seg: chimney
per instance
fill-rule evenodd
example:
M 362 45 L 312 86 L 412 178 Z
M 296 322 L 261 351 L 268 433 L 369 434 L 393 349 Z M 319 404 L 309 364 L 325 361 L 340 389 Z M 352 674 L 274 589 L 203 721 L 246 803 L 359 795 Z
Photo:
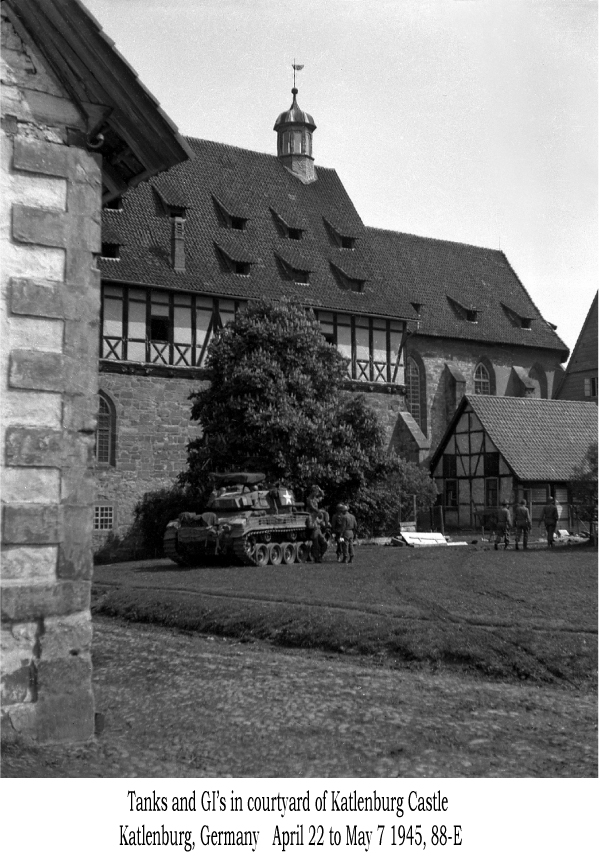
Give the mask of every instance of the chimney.
M 172 216 L 172 231 L 171 256 L 173 267 L 176 272 L 185 272 L 185 218 L 181 216 Z

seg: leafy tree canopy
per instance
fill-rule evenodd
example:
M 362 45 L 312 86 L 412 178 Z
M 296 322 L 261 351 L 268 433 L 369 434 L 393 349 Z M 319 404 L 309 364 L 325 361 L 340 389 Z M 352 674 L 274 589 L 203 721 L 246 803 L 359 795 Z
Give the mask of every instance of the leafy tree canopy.
M 598 501 L 598 443 L 594 442 L 590 445 L 582 462 L 574 471 L 571 483 L 572 500 L 577 514 L 581 520 L 590 521 L 597 519 Z
M 323 488 L 327 504 L 345 500 L 353 503 L 360 518 L 375 523 L 373 504 L 389 509 L 393 504 L 390 486 L 397 492 L 399 484 L 417 485 L 422 504 L 429 504 L 435 495 L 431 480 L 422 470 L 386 452 L 383 428 L 364 398 L 343 394 L 342 385 L 347 376 L 347 360 L 326 341 L 313 314 L 294 301 L 264 302 L 252 303 L 215 336 L 209 348 L 207 363 L 212 375 L 211 386 L 192 395 L 192 418 L 199 421 L 205 434 L 189 444 L 188 471 L 181 476 L 182 483 L 204 491 L 209 472 L 250 468 L 263 470 L 271 481 L 281 481 L 303 494 L 315 482 Z M 377 500 L 382 491 L 386 496 L 386 502 Z

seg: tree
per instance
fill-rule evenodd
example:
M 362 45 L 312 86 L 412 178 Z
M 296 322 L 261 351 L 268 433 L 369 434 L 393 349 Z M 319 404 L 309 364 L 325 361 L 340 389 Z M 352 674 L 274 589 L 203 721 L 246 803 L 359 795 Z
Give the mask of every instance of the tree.
M 579 466 L 575 468 L 571 482 L 571 496 L 575 514 L 583 521 L 591 522 L 597 520 L 598 502 L 598 442 L 590 444 L 585 456 Z
M 192 394 L 192 418 L 201 423 L 204 436 L 189 443 L 188 470 L 179 480 L 197 490 L 205 490 L 209 472 L 251 468 L 265 472 L 269 481 L 281 481 L 303 494 L 315 482 L 324 489 L 326 503 L 334 504 L 344 499 L 353 503 L 361 521 L 373 525 L 390 515 L 373 512 L 377 502 L 388 510 L 393 504 L 389 486 L 401 483 L 412 469 L 394 455 L 386 452 L 384 431 L 365 398 L 346 395 L 342 388 L 347 376 L 347 360 L 325 339 L 313 314 L 294 301 L 262 302 L 251 303 L 213 338 L 206 363 L 212 375 L 210 388 Z M 432 482 L 420 472 L 420 488 L 426 487 L 422 502 L 429 502 Z

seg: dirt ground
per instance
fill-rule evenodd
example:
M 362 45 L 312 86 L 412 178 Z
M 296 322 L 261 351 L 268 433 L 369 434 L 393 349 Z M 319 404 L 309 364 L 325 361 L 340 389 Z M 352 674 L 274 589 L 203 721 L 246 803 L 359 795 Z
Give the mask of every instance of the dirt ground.
M 106 726 L 95 742 L 79 747 L 5 748 L 2 760 L 2 777 L 597 777 L 597 694 L 571 688 L 486 680 L 456 673 L 392 668 L 368 658 L 280 648 L 259 642 L 251 644 L 96 616 L 94 643 L 94 684 L 98 711 L 104 715 Z

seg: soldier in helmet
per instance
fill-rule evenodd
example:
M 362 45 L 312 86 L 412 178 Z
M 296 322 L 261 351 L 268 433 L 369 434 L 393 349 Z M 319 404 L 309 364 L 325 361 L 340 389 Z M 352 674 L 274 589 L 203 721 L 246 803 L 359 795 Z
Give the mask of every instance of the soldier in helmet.
M 324 493 L 318 485 L 313 485 L 307 497 L 306 506 L 309 516 L 307 522 L 307 526 L 308 536 L 312 543 L 311 555 L 314 562 L 321 563 L 323 555 L 327 548 L 327 542 L 322 532 L 323 512 L 319 508 L 319 504 L 324 495 Z
M 497 514 L 495 530 L 496 534 L 495 539 L 494 549 L 498 551 L 498 545 L 502 539 L 504 542 L 504 549 L 507 549 L 509 542 L 509 529 L 511 525 L 511 518 L 508 501 L 504 501 Z
M 515 512 L 515 549 L 519 551 L 519 543 L 522 533 L 523 541 L 523 549 L 527 549 L 528 545 L 528 537 L 531 526 L 531 519 L 525 498 L 522 498 Z
M 554 548 L 554 537 L 558 522 L 559 516 L 554 497 L 550 496 L 548 500 L 547 504 L 543 507 L 540 522 L 545 526 L 547 534 L 547 543 L 549 548 Z

